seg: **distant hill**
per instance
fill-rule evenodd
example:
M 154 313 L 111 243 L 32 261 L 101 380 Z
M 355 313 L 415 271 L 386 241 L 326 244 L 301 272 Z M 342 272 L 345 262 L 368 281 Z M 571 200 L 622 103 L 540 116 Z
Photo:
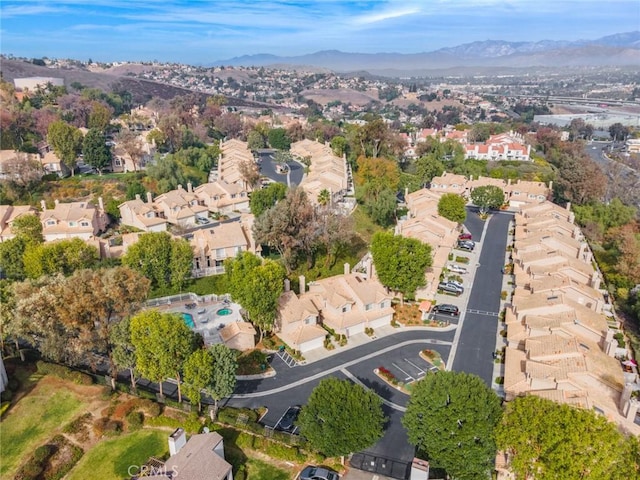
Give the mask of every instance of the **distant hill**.
M 552 67 L 575 66 L 640 66 L 640 31 L 635 31 L 607 36 L 594 40 L 562 41 L 545 40 L 536 42 L 511 42 L 500 40 L 489 40 L 475 42 L 429 52 L 413 54 L 387 53 L 368 54 L 343 52 L 336 50 L 321 51 L 306 55 L 287 57 L 280 57 L 268 54 L 249 55 L 218 61 L 212 65 L 243 66 L 266 66 L 281 65 L 324 68 L 339 72 L 351 72 L 357 70 L 363 70 L 375 75 L 388 76 L 417 76 L 432 72 L 448 69 L 476 67 L 480 69 L 495 68 Z

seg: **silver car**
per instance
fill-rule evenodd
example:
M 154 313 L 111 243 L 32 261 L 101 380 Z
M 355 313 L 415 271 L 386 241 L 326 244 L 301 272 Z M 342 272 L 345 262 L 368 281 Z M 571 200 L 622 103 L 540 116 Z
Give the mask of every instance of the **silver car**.
M 339 480 L 339 475 L 331 470 L 325 468 L 312 466 L 308 466 L 300 473 L 299 480 Z

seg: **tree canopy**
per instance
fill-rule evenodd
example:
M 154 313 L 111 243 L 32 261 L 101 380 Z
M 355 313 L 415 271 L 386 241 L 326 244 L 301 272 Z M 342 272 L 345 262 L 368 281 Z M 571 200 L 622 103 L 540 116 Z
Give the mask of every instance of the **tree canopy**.
M 389 232 L 378 232 L 372 237 L 371 250 L 374 264 L 379 278 L 382 284 L 391 289 L 402 293 L 408 298 L 413 298 L 417 289 L 425 284 L 425 269 L 432 264 L 432 255 L 431 246 L 416 239 L 403 237 Z
M 517 398 L 507 404 L 504 415 L 496 430 L 497 447 L 509 454 L 511 470 L 520 478 L 534 477 L 539 480 L 604 479 L 618 480 L 637 478 L 640 469 L 637 439 L 625 436 L 603 416 L 598 415 L 594 412 L 554 402 L 532 395 Z
M 312 446 L 327 456 L 343 456 L 369 447 L 382 437 L 385 420 L 382 408 L 382 401 L 375 393 L 347 380 L 341 380 L 332 376 L 321 381 L 313 390 L 306 405 L 302 407 L 297 422 L 301 435 L 308 439 Z
M 505 201 L 505 196 L 503 191 L 500 187 L 492 185 L 487 186 L 476 187 L 471 193 L 471 199 L 474 205 L 479 206 L 481 214 L 485 214 L 489 209 L 496 209 L 503 205 Z
M 473 480 L 480 478 L 488 478 L 494 464 L 496 449 L 494 441 L 494 429 L 500 420 L 501 412 L 500 398 L 478 377 L 467 373 L 443 371 L 435 374 L 431 374 L 414 384 L 408 406 L 402 422 L 408 433 L 409 441 L 427 454 L 429 460 L 433 466 L 445 469 L 449 475 L 456 479 Z
M 152 232 L 142 234 L 137 242 L 130 247 L 122 259 L 122 264 L 140 272 L 150 280 L 152 288 L 163 288 L 171 285 L 176 288 L 182 288 L 190 277 L 192 265 L 192 252 L 188 241 L 181 239 L 172 239 L 167 232 Z
M 232 394 L 236 383 L 236 375 L 237 365 L 235 353 L 224 344 L 216 344 L 207 349 L 198 349 L 187 358 L 184 365 L 184 374 L 185 392 L 190 399 L 192 403 L 198 403 L 199 409 L 201 406 L 201 391 L 212 397 L 217 405 L 217 401 Z
M 145 377 L 159 384 L 160 394 L 163 395 L 162 382 L 171 376 L 178 381 L 178 401 L 182 402 L 181 391 L 181 374 L 184 362 L 191 354 L 195 350 L 196 342 L 195 336 L 179 315 L 173 314 L 164 314 L 154 310 L 147 310 L 138 314 L 131 319 L 131 343 L 135 349 L 136 359 L 136 369 Z
M 90 268 L 98 264 L 99 258 L 99 253 L 96 247 L 90 245 L 78 238 L 73 238 L 38 244 L 30 244 L 26 247 L 23 257 L 25 275 L 30 278 L 35 279 L 45 275 L 49 275 L 61 273 L 67 276 L 72 274 L 75 271 L 84 268 Z
M 282 128 L 274 128 L 268 131 L 268 137 L 269 145 L 273 148 L 281 150 L 289 150 L 292 141 L 288 137 L 286 129 Z
M 70 170 L 73 173 L 76 163 L 76 159 L 82 148 L 83 135 L 79 129 L 61 120 L 58 120 L 51 123 L 48 128 L 48 140 L 55 153 L 60 159 Z
M 284 288 L 285 271 L 279 263 L 271 260 L 262 260 L 248 252 L 243 252 L 237 258 L 225 260 L 225 274 L 228 280 L 229 290 L 234 300 L 240 304 L 247 311 L 249 318 L 260 330 L 261 334 L 271 331 L 276 315 L 278 300 Z
M 90 129 L 84 138 L 82 151 L 85 163 L 95 168 L 101 174 L 103 169 L 109 165 L 111 158 L 111 153 L 109 148 L 106 144 L 106 139 L 104 134 L 101 130 L 95 129 Z
M 438 214 L 447 219 L 460 224 L 464 222 L 466 218 L 466 201 L 461 195 L 450 193 L 443 194 L 438 203 Z

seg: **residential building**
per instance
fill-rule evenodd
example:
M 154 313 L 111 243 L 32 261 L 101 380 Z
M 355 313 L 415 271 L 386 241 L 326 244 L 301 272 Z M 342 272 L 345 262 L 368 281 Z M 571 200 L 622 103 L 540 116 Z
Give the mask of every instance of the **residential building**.
M 467 178 L 463 175 L 453 174 L 445 171 L 441 176 L 433 177 L 430 183 L 430 189 L 435 192 L 444 193 L 453 193 L 461 195 L 468 196 Z
M 285 290 L 279 298 L 275 327 L 276 333 L 289 347 L 302 353 L 323 347 L 324 341 L 328 333 L 320 324 L 320 312 L 312 300 L 308 295 L 299 297 L 285 283 Z
M 147 165 L 152 162 L 157 151 L 156 145 L 147 139 L 148 132 L 137 133 L 135 140 L 139 153 L 133 157 L 117 140 L 106 143 L 113 148 L 113 153 L 110 167 L 112 172 L 118 173 L 125 172 L 132 172 L 145 170 Z M 133 131 L 136 131 L 135 126 Z
M 194 255 L 192 275 L 198 277 L 224 273 L 224 261 L 229 258 L 233 258 L 243 252 L 257 253 L 251 238 L 251 230 L 246 228 L 250 224 L 246 218 L 245 221 L 233 221 L 213 224 L 205 228 L 195 230 L 186 236 L 192 247 Z
M 329 145 L 306 139 L 292 144 L 290 150 L 293 156 L 300 160 L 309 162 L 309 172 L 303 179 L 300 185 L 305 191 L 312 204 L 317 204 L 320 192 L 324 190 L 330 192 L 332 204 L 341 202 L 351 189 L 351 173 L 345 157 L 336 156 Z
M 54 209 L 49 209 L 44 201 L 41 202 L 42 208 L 40 219 L 43 226 L 43 236 L 46 241 L 74 238 L 80 238 L 84 240 L 90 239 L 106 229 L 108 222 L 108 218 L 104 210 L 104 206 L 101 198 L 99 198 L 99 206 L 97 207 L 90 203 L 85 201 L 79 202 L 61 203 L 56 199 Z
M 507 182 L 505 189 L 505 195 L 510 207 L 519 208 L 526 205 L 543 203 L 551 199 L 552 193 L 552 181 L 548 185 L 543 182 L 517 180 L 516 183 Z
M 192 227 L 197 225 L 202 221 L 208 221 L 209 212 L 208 208 L 200 204 L 198 197 L 194 193 L 191 183 L 187 183 L 187 191 L 180 185 L 175 189 L 158 196 L 153 200 L 154 208 L 157 212 L 171 224 L 186 227 Z
M 252 153 L 248 147 L 248 143 L 235 139 L 231 139 L 220 143 L 220 147 L 221 153 L 218 162 L 218 167 L 213 180 L 223 181 L 229 184 L 239 183 L 245 191 L 251 191 L 251 186 L 246 184 L 242 170 L 246 168 L 253 168 L 257 169 L 256 163 Z
M 213 182 L 206 183 L 195 188 L 194 192 L 200 204 L 206 206 L 210 212 L 224 214 L 228 214 L 235 211 L 249 211 L 249 192 L 244 186 L 244 182 L 234 183 L 229 183 L 224 180 L 217 180 Z
M 166 231 L 168 220 L 162 216 L 161 212 L 157 211 L 153 203 L 152 194 L 148 191 L 146 203 L 142 201 L 140 195 L 136 195 L 135 199 L 124 202 L 118 206 L 121 218 L 120 224 L 134 227 L 146 232 L 153 232 Z
M 43 176 L 44 172 L 40 162 L 40 157 L 36 154 L 30 154 L 13 150 L 0 150 L 0 180 L 5 180 L 28 181 L 32 179 L 39 179 Z
M 177 428 L 169 437 L 169 449 L 170 457 L 164 462 L 155 459 L 144 474 L 132 479 L 159 480 L 176 480 L 180 479 L 197 480 L 233 480 L 232 465 L 225 460 L 223 437 L 216 432 L 211 432 L 193 435 L 187 440 L 185 431 L 181 428 Z
M 230 324 L 222 328 L 219 332 L 220 337 L 226 346 L 234 350 L 243 351 L 251 350 L 255 348 L 255 339 L 257 332 L 252 324 L 248 322 L 231 322 Z
M 14 238 L 14 233 L 11 228 L 13 221 L 23 215 L 30 214 L 38 216 L 39 212 L 33 207 L 26 205 L 15 206 L 9 205 L 0 205 L 0 242 Z

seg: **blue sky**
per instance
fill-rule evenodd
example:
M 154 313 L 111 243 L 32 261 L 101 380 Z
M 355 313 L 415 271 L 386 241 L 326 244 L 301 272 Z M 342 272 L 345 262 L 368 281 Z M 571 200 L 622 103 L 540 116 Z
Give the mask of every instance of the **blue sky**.
M 146 60 L 174 61 L 184 63 L 206 63 L 247 54 L 268 53 L 279 55 L 297 55 L 332 49 L 348 52 L 370 53 L 385 52 L 416 53 L 487 39 L 517 41 L 594 39 L 610 34 L 638 30 L 640 26 L 640 0 L 314 0 L 1 0 L 0 5 L 0 52 L 28 57 L 72 58 L 97 61 Z

